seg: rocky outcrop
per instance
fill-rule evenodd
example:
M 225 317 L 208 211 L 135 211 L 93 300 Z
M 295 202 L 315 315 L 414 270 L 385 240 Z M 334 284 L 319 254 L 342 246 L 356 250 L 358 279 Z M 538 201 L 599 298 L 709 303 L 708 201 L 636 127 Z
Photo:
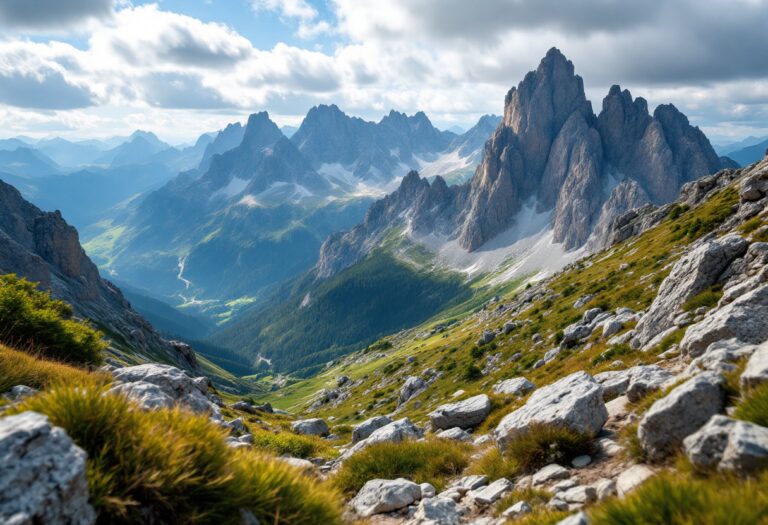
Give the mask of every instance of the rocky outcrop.
M 86 456 L 84 451 L 75 445 L 63 429 L 52 426 L 46 416 L 33 412 L 26 412 L 0 419 L 0 518 L 0 522 L 11 524 L 43 523 L 53 525 L 89 525 L 96 522 L 96 514 L 89 502 L 89 494 L 86 476 Z
M 319 418 L 314 418 L 308 419 L 294 421 L 291 425 L 291 429 L 297 434 L 318 436 L 327 436 L 329 432 L 328 426 L 324 420 Z
M 367 438 L 374 432 L 392 422 L 392 419 L 388 416 L 375 416 L 364 421 L 353 428 L 352 435 L 352 443 L 354 444 Z
M 741 387 L 745 389 L 753 388 L 763 384 L 768 383 L 768 340 L 756 348 L 748 361 L 740 379 Z
M 726 268 L 737 258 L 745 254 L 748 244 L 743 238 L 736 236 L 729 236 L 724 238 L 711 241 L 702 245 L 683 256 L 674 266 L 668 277 L 663 281 L 655 298 L 648 311 L 640 320 L 636 328 L 633 344 L 638 347 L 646 345 L 657 335 L 674 326 L 674 320 L 683 304 L 688 300 L 702 292 L 715 283 Z
M 602 387 L 586 372 L 576 372 L 533 392 L 524 406 L 505 416 L 494 431 L 494 437 L 501 448 L 516 437 L 527 432 L 531 425 L 541 424 L 566 427 L 582 434 L 594 436 L 600 431 L 608 416 L 603 399 Z
M 133 310 L 118 288 L 100 277 L 97 269 L 80 245 L 77 231 L 66 223 L 59 212 L 44 212 L 26 201 L 14 187 L 0 181 L 0 273 L 13 273 L 39 283 L 41 288 L 49 289 L 54 297 L 70 303 L 76 315 L 90 319 L 107 328 L 125 344 L 119 349 L 141 359 L 170 361 L 192 372 L 197 368 L 195 354 L 188 348 L 178 348 L 161 337 L 146 320 Z
M 510 395 L 521 397 L 535 389 L 535 385 L 524 377 L 518 377 L 514 378 L 503 380 L 494 385 L 493 392 L 497 394 Z

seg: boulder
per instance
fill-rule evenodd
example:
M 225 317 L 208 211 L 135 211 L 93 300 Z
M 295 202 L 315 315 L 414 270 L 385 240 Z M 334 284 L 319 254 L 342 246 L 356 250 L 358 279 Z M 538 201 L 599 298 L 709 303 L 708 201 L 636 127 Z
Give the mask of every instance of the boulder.
M 169 365 L 157 364 L 145 364 L 130 367 L 118 368 L 112 372 L 115 385 L 110 389 L 111 393 L 126 395 L 147 410 L 179 406 L 197 413 L 207 413 L 216 419 L 221 419 L 221 413 L 219 408 L 208 396 L 207 387 L 208 381 L 197 381 L 178 368 Z
M 714 415 L 704 426 L 684 440 L 685 453 L 693 465 L 705 469 L 717 467 L 719 470 L 734 471 L 740 474 L 751 474 L 768 465 L 768 428 L 744 421 L 734 419 L 721 415 Z
M 720 412 L 724 405 L 723 378 L 718 374 L 707 372 L 695 376 L 672 390 L 668 395 L 654 403 L 639 422 L 637 437 L 651 460 L 660 460 L 675 452 L 686 437 L 695 432 L 709 420 L 711 416 Z
M 236 402 L 231 405 L 233 409 L 237 410 L 251 414 L 255 414 L 256 410 L 255 406 L 247 401 L 242 400 Z
M 579 485 L 564 491 L 558 494 L 558 498 L 570 504 L 574 504 L 585 505 L 593 502 L 597 500 L 597 492 L 595 488 L 589 485 Z
M 527 432 L 531 425 L 540 424 L 562 426 L 592 437 L 600 431 L 608 417 L 603 397 L 602 387 L 587 373 L 581 371 L 569 375 L 547 386 L 533 392 L 524 406 L 505 416 L 494 431 L 494 437 L 501 448 L 518 436 Z
M 36 389 L 29 387 L 25 385 L 17 385 L 12 387 L 9 391 L 3 394 L 5 398 L 12 402 L 20 401 L 25 398 L 35 394 L 38 392 Z
M 412 520 L 408 522 L 408 525 L 459 525 L 459 515 L 456 504 L 452 499 L 438 497 L 434 498 L 422 499 L 417 508 Z
M 367 481 L 350 503 L 357 514 L 362 517 L 368 517 L 373 515 L 401 509 L 410 505 L 421 498 L 421 490 L 418 484 L 402 478 L 393 480 L 377 479 Z
M 497 383 L 493 387 L 493 392 L 497 394 L 510 395 L 521 397 L 535 389 L 535 385 L 524 377 L 517 377 L 514 378 L 503 380 Z
M 588 515 L 584 512 L 579 512 L 569 516 L 564 519 L 559 521 L 556 525 L 588 525 L 590 522 Z
M 745 368 L 741 376 L 740 381 L 742 388 L 753 388 L 764 383 L 768 382 L 768 340 L 757 347 L 749 359 Z
M 478 340 L 476 345 L 481 346 L 487 344 L 491 342 L 495 339 L 495 334 L 493 331 L 485 330 L 484 331 L 482 335 Z
M 422 494 L 422 498 L 431 498 L 435 497 L 436 493 L 436 489 L 432 484 L 424 482 L 425 483 L 420 483 L 421 492 Z
M 755 349 L 755 345 L 746 345 L 735 339 L 729 339 L 715 342 L 708 346 L 702 354 L 691 361 L 686 369 L 685 374 L 691 376 L 695 375 L 703 371 L 708 371 L 720 373 L 729 372 L 737 368 L 735 362 L 741 358 L 751 355 Z
M 399 404 L 403 404 L 422 391 L 427 387 L 427 383 L 422 378 L 415 376 L 408 376 L 402 386 L 399 393 Z
M 644 465 L 636 464 L 621 472 L 616 480 L 616 491 L 620 497 L 624 497 L 629 493 L 641 485 L 650 478 L 655 475 L 654 471 Z
M 476 490 L 488 484 L 488 477 L 485 475 L 468 475 L 470 476 L 465 476 L 459 479 L 451 485 L 451 488 L 463 494 L 469 491 Z
M 443 439 L 446 439 L 460 441 L 471 441 L 473 437 L 469 433 L 459 427 L 454 427 L 449 429 L 443 430 L 437 433 L 436 437 Z
M 304 435 L 327 436 L 329 433 L 329 429 L 325 421 L 319 418 L 307 419 L 294 421 L 290 426 L 295 433 Z
M 370 445 L 383 442 L 388 442 L 397 443 L 412 439 L 418 439 L 423 437 L 423 431 L 417 427 L 407 418 L 402 419 L 391 422 L 374 431 L 365 439 L 356 443 L 341 456 L 339 460 L 343 460 L 347 458 Z
M 673 327 L 676 315 L 683 304 L 689 299 L 704 291 L 710 286 L 716 283 L 720 275 L 732 261 L 746 253 L 748 242 L 739 236 L 729 236 L 710 241 L 703 244 L 687 253 L 676 262 L 667 278 L 661 283 L 656 297 L 645 315 L 641 317 L 635 330 L 634 347 L 645 346 L 660 333 Z
M 742 295 L 729 304 L 715 310 L 710 313 L 701 321 L 688 327 L 687 331 L 680 344 L 682 351 L 693 357 L 697 357 L 703 353 L 710 344 L 720 340 L 735 338 L 746 344 L 758 344 L 768 340 L 768 283 Z
M 391 418 L 387 416 L 375 416 L 370 418 L 355 426 L 352 432 L 352 444 L 357 443 L 367 438 L 375 431 L 392 422 Z
M 625 394 L 631 402 L 637 401 L 652 391 L 660 389 L 674 377 L 672 373 L 656 365 L 640 365 L 625 370 L 601 372 L 593 377 L 603 386 L 603 396 L 606 401 Z
M 517 328 L 517 324 L 513 321 L 508 321 L 503 325 L 503 329 L 502 330 L 505 335 L 510 333 L 516 329 Z
M 487 395 L 481 394 L 458 402 L 439 406 L 438 408 L 429 414 L 430 421 L 435 428 L 446 429 L 454 427 L 469 428 L 476 426 L 483 422 L 490 412 L 491 404 Z
M 10 524 L 89 525 L 96 522 L 96 513 L 89 503 L 89 494 L 86 476 L 86 453 L 75 445 L 63 429 L 51 425 L 47 417 L 34 412 L 25 412 L 0 419 L 0 511 L 0 522 Z

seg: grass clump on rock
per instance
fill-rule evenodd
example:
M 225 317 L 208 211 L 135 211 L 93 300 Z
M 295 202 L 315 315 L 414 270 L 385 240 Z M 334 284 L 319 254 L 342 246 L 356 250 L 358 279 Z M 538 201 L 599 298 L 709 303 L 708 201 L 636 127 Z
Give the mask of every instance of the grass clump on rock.
M 344 462 L 334 478 L 334 484 L 346 494 L 354 494 L 370 479 L 393 479 L 402 477 L 418 483 L 429 482 L 441 491 L 446 481 L 462 472 L 469 462 L 470 446 L 464 443 L 437 439 L 425 441 L 407 441 L 399 443 L 381 443 L 372 445 L 355 454 Z
M 35 284 L 13 274 L 0 275 L 0 336 L 0 341 L 16 348 L 27 349 L 59 361 L 80 364 L 100 364 L 102 360 L 102 352 L 106 346 L 102 333 L 94 329 L 86 322 L 75 319 L 71 306 L 63 301 L 51 299 L 50 293 L 38 290 Z
M 125 397 L 106 394 L 105 387 L 53 387 L 13 408 L 17 413 L 30 410 L 47 415 L 53 424 L 62 427 L 87 454 L 87 474 L 91 501 L 99 516 L 99 523 L 130 524 L 144 523 L 239 524 L 241 509 L 248 509 L 263 523 L 293 525 L 319 525 L 340 523 L 340 503 L 335 491 L 297 472 L 294 468 L 250 451 L 234 451 L 225 444 L 223 431 L 201 416 L 178 410 L 141 411 Z
M 572 458 L 580 455 L 594 453 L 593 448 L 589 437 L 564 427 L 541 424 L 534 424 L 523 434 L 510 441 L 505 448 L 504 454 L 518 466 L 520 472 L 530 473 L 551 463 L 567 464 Z
M 746 391 L 742 400 L 737 406 L 734 416 L 739 419 L 747 421 L 763 426 L 768 427 L 768 384 L 764 384 Z

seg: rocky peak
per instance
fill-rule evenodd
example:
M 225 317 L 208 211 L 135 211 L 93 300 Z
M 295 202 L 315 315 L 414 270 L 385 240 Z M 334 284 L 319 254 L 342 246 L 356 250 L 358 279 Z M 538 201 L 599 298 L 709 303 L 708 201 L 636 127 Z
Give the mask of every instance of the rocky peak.
M 250 115 L 245 129 L 242 142 L 242 146 L 254 149 L 262 149 L 270 146 L 283 137 L 282 133 L 274 122 L 271 121 L 267 112 L 261 112 Z

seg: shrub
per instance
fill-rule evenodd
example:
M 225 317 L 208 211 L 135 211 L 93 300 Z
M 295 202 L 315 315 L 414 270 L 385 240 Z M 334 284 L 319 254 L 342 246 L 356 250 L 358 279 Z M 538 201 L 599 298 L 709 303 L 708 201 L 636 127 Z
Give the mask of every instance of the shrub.
M 592 512 L 592 525 L 601 525 L 746 525 L 764 523 L 768 512 L 768 480 L 764 474 L 760 479 L 741 482 L 719 477 L 699 479 L 669 473 L 660 475 L 648 481 L 623 500 L 615 499 L 607 501 Z
M 736 418 L 751 422 L 768 428 L 768 384 L 763 384 L 747 391 L 742 401 L 738 404 L 734 415 Z
M 62 301 L 52 299 L 49 293 L 37 290 L 35 284 L 10 274 L 0 276 L 0 340 L 8 345 L 40 352 L 48 357 L 65 362 L 88 364 L 100 364 L 102 360 L 101 352 L 106 346 L 101 333 L 91 327 L 85 322 L 74 319 L 71 306 Z
M 463 378 L 468 381 L 476 380 L 482 377 L 482 372 L 474 363 L 469 363 L 466 367 L 463 374 Z
M 140 411 L 127 398 L 105 394 L 105 388 L 57 387 L 26 400 L 13 410 L 18 411 L 32 410 L 47 415 L 55 425 L 63 427 L 71 438 L 86 451 L 88 476 L 91 501 L 98 513 L 100 523 L 130 524 L 155 523 L 238 524 L 240 508 L 249 508 L 262 523 L 315 525 L 341 523 L 339 499 L 333 490 L 300 474 L 292 467 L 248 451 L 234 451 L 225 444 L 223 431 L 203 417 L 176 410 Z
M 471 447 L 464 443 L 438 439 L 420 442 L 410 441 L 398 443 L 381 443 L 368 446 L 345 461 L 333 479 L 334 484 L 345 493 L 354 494 L 369 480 L 378 478 L 391 479 L 402 477 L 418 483 L 427 482 L 432 484 L 440 491 L 449 477 L 458 476 L 467 465 Z
M 276 455 L 282 455 L 287 454 L 294 457 L 303 458 L 322 456 L 326 457 L 332 454 L 332 450 L 326 442 L 320 438 L 296 434 L 289 432 L 274 432 L 267 430 L 257 429 L 253 429 L 254 442 L 253 446 L 258 449 L 272 453 Z
M 551 463 L 558 463 L 562 464 L 579 455 L 592 453 L 591 441 L 588 437 L 563 427 L 541 424 L 530 425 L 529 431 L 514 439 L 506 445 L 505 453 L 519 468 L 521 472 L 531 472 Z
M 109 379 L 108 375 L 100 373 L 91 373 L 76 367 L 44 359 L 39 359 L 30 354 L 0 345 L 0 392 L 5 392 L 17 385 L 24 385 L 39 389 L 45 388 L 55 384 L 91 384 L 106 383 Z

